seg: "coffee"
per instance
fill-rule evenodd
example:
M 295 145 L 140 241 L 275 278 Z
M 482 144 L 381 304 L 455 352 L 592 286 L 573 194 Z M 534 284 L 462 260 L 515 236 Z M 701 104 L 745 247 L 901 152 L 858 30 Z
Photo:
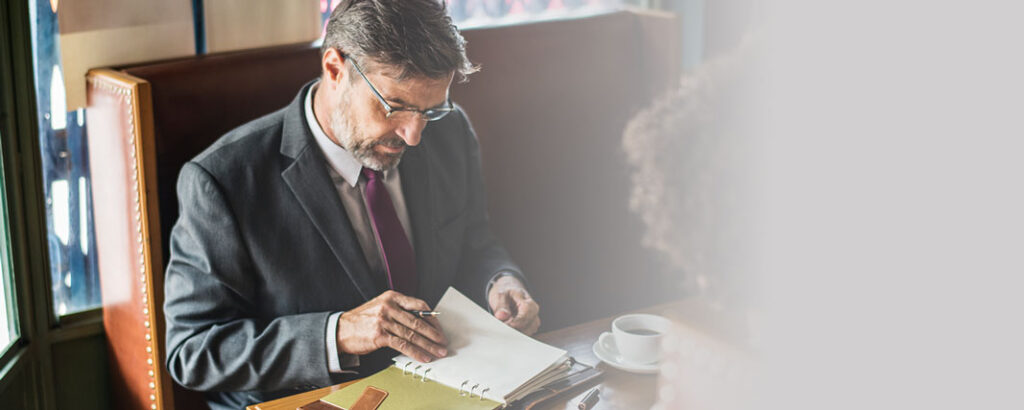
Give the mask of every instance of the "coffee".
M 653 330 L 641 328 L 636 329 L 632 329 L 624 330 L 629 334 L 645 336 L 656 336 L 661 334 L 660 332 Z
M 663 317 L 650 314 L 628 314 L 617 318 L 612 323 L 612 334 L 615 340 L 615 348 L 621 356 L 624 362 L 628 362 L 636 364 L 646 364 L 658 361 L 660 357 L 660 339 L 669 329 L 669 321 Z

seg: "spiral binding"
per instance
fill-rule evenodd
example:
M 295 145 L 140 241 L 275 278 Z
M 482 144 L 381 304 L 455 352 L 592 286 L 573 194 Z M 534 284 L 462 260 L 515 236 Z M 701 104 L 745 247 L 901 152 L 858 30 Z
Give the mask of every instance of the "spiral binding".
M 411 374 L 414 380 L 418 377 L 422 383 L 427 381 L 427 374 L 433 369 L 423 364 L 418 364 L 413 361 L 408 361 L 401 366 L 403 376 Z M 483 394 L 491 390 L 490 387 L 482 386 L 478 383 L 472 385 L 467 388 L 471 381 L 467 379 L 462 382 L 459 388 L 459 396 L 470 398 L 475 396 L 480 400 L 484 400 Z M 413 365 L 416 365 L 410 371 L 409 367 Z M 480 388 L 479 393 L 475 393 L 478 388 Z M 422 369 L 422 373 L 418 373 Z

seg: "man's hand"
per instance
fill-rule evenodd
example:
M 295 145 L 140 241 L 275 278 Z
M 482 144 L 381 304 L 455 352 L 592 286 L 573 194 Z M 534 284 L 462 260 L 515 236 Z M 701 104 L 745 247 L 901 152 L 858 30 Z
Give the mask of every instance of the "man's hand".
M 388 291 L 356 308 L 340 315 L 337 330 L 338 347 L 341 352 L 358 355 L 366 354 L 384 347 L 390 347 L 420 362 L 428 362 L 447 355 L 446 346 L 448 342 L 436 318 L 419 318 L 406 310 L 431 310 L 426 302 L 394 291 Z
M 539 312 L 539 305 L 532 299 L 522 283 L 516 278 L 512 276 L 502 276 L 494 283 L 488 294 L 488 302 L 496 318 L 527 335 L 535 334 L 540 325 Z

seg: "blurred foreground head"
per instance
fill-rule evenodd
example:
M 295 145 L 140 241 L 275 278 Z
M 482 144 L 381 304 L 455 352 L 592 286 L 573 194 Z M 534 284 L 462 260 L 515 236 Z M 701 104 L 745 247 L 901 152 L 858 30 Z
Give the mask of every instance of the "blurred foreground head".
M 752 204 L 750 162 L 758 111 L 753 109 L 757 84 L 751 46 L 748 41 L 732 53 L 707 63 L 684 75 L 676 87 L 634 118 L 626 128 L 623 144 L 632 172 L 631 208 L 640 216 L 645 226 L 644 244 L 662 254 L 686 292 L 697 297 L 699 310 L 678 313 L 671 330 L 662 339 L 662 357 L 655 409 L 746 409 L 752 377 L 748 348 L 750 341 L 749 317 L 753 285 L 749 251 L 743 240 L 750 237 Z
M 706 63 L 683 75 L 678 85 L 636 116 L 626 127 L 623 144 L 632 173 L 631 209 L 640 216 L 645 226 L 644 245 L 659 251 L 687 293 L 697 293 L 715 304 L 739 304 L 748 294 L 749 283 L 744 264 L 747 254 L 743 241 L 751 227 L 747 222 L 750 205 L 748 175 L 752 131 L 757 112 L 751 108 L 756 81 L 749 41 L 731 53 Z

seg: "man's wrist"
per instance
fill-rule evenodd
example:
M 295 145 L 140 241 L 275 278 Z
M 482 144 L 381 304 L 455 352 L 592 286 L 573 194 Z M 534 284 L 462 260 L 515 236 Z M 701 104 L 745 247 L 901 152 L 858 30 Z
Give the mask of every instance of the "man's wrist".
M 513 271 L 506 270 L 500 271 L 494 274 L 487 283 L 485 290 L 485 298 L 489 298 L 491 291 L 498 282 L 504 278 L 513 278 L 522 285 L 525 286 L 519 278 L 519 274 Z
M 344 353 L 339 348 L 337 331 L 340 318 L 344 312 L 335 312 L 329 316 L 327 330 L 325 340 L 327 346 L 328 364 L 328 369 L 330 373 L 355 373 L 355 370 L 346 370 L 360 366 L 360 361 L 358 355 Z
M 500 271 L 494 274 L 489 280 L 486 287 L 486 291 L 490 292 L 489 291 L 496 282 L 503 277 L 514 276 L 515 274 L 514 272 L 505 270 L 507 271 Z
M 520 288 L 525 289 L 525 285 L 519 278 L 514 275 L 508 275 L 497 278 L 493 283 L 492 288 L 496 288 L 500 290 L 511 289 L 516 289 Z

